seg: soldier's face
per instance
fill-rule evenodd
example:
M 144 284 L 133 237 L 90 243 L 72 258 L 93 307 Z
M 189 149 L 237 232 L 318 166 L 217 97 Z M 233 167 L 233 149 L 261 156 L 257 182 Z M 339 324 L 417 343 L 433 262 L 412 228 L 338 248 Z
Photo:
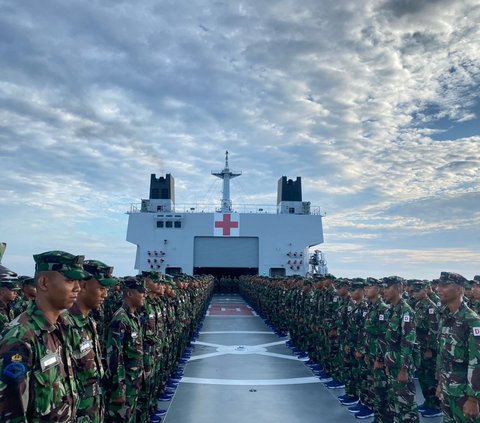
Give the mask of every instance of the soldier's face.
M 17 295 L 16 296 L 16 291 L 11 290 L 7 288 L 1 288 L 1 294 L 4 301 L 8 303 L 14 301 Z
M 141 292 L 136 289 L 133 289 L 129 292 L 131 292 L 131 296 L 132 304 L 134 307 L 143 307 L 144 305 L 145 293 L 143 292 Z
M 353 290 L 351 293 L 351 298 L 355 301 L 357 301 L 363 298 L 364 294 L 364 290 L 361 288 L 360 288 Z
M 426 289 L 422 289 L 420 290 L 412 290 L 412 296 L 417 300 L 422 300 L 426 298 L 427 296 L 427 294 Z
M 479 300 L 480 300 L 480 285 L 475 285 L 472 289 L 473 297 L 474 299 Z
M 53 271 L 46 271 L 41 274 L 37 283 L 37 296 L 44 295 L 49 303 L 57 310 L 61 310 L 70 308 L 76 300 L 80 289 L 79 280 L 71 280 L 59 272 Z
M 439 284 L 438 287 L 438 295 L 441 301 L 445 303 L 448 303 L 459 298 L 463 293 L 463 289 L 461 286 L 454 284 Z
M 35 286 L 27 285 L 22 288 L 22 289 L 24 293 L 27 297 L 31 297 L 35 298 L 36 297 L 36 293 L 37 291 Z
M 383 296 L 385 299 L 385 300 L 391 302 L 389 301 L 395 300 L 396 297 L 400 295 L 400 292 L 401 288 L 400 288 L 396 285 L 392 285 L 383 289 Z
M 96 279 L 94 279 L 82 283 L 82 289 L 80 295 L 87 306 L 91 309 L 96 309 L 101 306 L 108 294 L 108 289 L 100 284 Z

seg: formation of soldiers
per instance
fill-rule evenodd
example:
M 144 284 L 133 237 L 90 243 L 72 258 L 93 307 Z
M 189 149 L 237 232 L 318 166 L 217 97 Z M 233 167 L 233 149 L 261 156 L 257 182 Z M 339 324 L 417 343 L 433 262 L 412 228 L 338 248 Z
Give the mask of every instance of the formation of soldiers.
M 213 278 L 182 275 L 172 279 L 154 272 L 144 272 L 140 275 L 118 279 L 112 276 L 113 268 L 98 260 L 88 260 L 63 251 L 50 251 L 34 256 L 35 274 L 33 278 L 20 277 L 1 264 L 5 244 L 0 244 L 0 386 L 0 421 L 4 423 L 45 422 L 50 421 L 75 423 L 126 422 L 130 423 L 159 422 L 165 411 L 158 408 L 158 400 L 170 401 L 175 385 L 181 376 L 186 354 L 190 351 L 189 341 L 195 336 L 213 290 Z
M 422 280 L 405 280 L 395 275 L 378 280 L 374 278 L 335 279 L 332 275 L 314 279 L 290 278 L 242 277 L 239 284 L 240 294 L 282 335 L 290 335 L 289 345 L 302 357 L 308 358 L 310 366 L 329 389 L 345 388 L 345 394 L 337 397 L 359 420 L 374 417 L 374 423 L 419 422 L 419 414 L 427 418 L 443 415 L 443 422 L 480 423 L 480 275 L 470 281 L 456 273 L 442 272 L 440 278 L 431 282 Z M 425 402 L 420 405 L 415 404 L 416 385 L 413 381 L 417 377 Z

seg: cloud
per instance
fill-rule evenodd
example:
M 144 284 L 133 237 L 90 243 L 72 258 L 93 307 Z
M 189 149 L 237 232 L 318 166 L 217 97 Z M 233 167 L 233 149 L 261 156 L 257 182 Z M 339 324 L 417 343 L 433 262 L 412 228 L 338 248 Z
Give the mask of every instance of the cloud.
M 416 245 L 415 235 L 438 234 L 468 228 L 478 231 L 479 133 L 462 133 L 462 122 L 477 122 L 480 53 L 476 47 L 480 9 L 474 1 L 329 1 L 325 2 L 284 0 L 272 4 L 249 1 L 238 4 L 195 0 L 187 5 L 145 0 L 139 5 L 104 0 L 92 3 L 51 1 L 0 2 L 0 154 L 2 169 L 0 232 L 17 258 L 33 238 L 40 249 L 40 239 L 55 231 L 59 245 L 75 246 L 75 238 L 82 247 L 116 261 L 115 250 L 124 255 L 132 249 L 124 244 L 125 216 L 130 204 L 148 196 L 149 173 L 175 175 L 178 202 L 218 201 L 220 188 L 209 172 L 222 166 L 224 150 L 231 151 L 231 166 L 245 173 L 232 183 L 232 199 L 238 202 L 275 203 L 277 178 L 303 176 L 304 198 L 328 212 L 324 223 L 333 242 L 344 243 L 351 236 L 361 248 L 380 248 L 383 237 L 399 243 L 402 233 L 409 233 L 411 246 Z M 34 231 L 12 230 L 23 226 L 29 221 Z M 464 248 L 479 251 L 477 245 L 470 244 Z M 111 233 L 101 230 L 112 222 Z M 118 269 L 126 273 L 133 271 L 126 266 Z M 448 122 L 453 131 L 438 124 Z

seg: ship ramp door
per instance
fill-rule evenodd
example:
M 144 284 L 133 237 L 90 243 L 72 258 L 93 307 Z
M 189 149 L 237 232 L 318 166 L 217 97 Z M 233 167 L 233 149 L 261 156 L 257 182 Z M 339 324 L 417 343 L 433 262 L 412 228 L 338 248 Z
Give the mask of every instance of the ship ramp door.
M 194 242 L 194 274 L 211 274 L 218 277 L 223 276 L 258 275 L 259 263 L 259 242 L 258 237 L 195 237 Z

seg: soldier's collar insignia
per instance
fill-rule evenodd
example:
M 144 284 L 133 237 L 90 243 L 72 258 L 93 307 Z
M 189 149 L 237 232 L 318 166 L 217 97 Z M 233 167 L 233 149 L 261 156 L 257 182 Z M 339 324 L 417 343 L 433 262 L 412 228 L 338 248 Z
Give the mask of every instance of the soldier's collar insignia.
M 22 356 L 19 354 L 15 354 L 11 357 L 11 361 L 14 362 L 22 362 L 23 360 Z

